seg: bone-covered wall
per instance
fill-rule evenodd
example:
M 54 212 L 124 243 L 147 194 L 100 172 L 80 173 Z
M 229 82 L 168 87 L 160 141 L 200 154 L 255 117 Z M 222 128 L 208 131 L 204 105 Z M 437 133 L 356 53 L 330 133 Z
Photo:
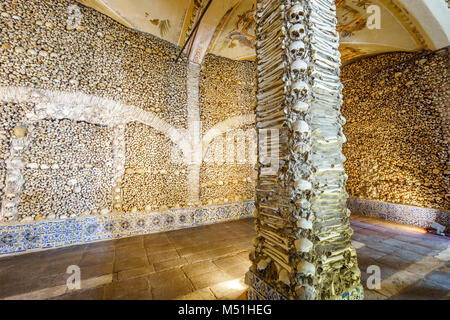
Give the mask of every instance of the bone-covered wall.
M 200 85 L 200 115 L 203 136 L 207 137 L 217 129 L 222 134 L 216 134 L 205 151 L 205 160 L 201 166 L 200 177 L 200 194 L 202 202 L 208 202 L 217 203 L 254 198 L 254 193 L 256 174 L 254 167 L 256 159 L 256 133 L 254 123 L 254 112 L 256 104 L 254 69 L 254 62 L 239 62 L 219 57 L 210 54 L 205 57 L 202 67 Z
M 348 175 L 347 190 L 351 196 L 365 199 L 444 210 L 450 210 L 448 149 L 450 121 L 449 106 L 450 90 L 449 86 L 448 51 L 444 51 L 407 61 L 417 55 L 409 53 L 392 53 L 364 59 L 344 67 L 342 71 L 344 101 L 342 112 L 347 120 L 344 131 L 348 141 L 342 148 L 346 157 L 345 168 Z
M 7 0 L 0 3 L 0 117 L 0 169 L 1 223 L 28 222 L 94 215 L 119 215 L 126 213 L 157 211 L 189 206 L 189 166 L 175 159 L 172 154 L 183 154 L 180 150 L 185 131 L 190 126 L 187 83 L 188 71 L 186 58 L 175 61 L 179 49 L 169 43 L 147 34 L 136 32 L 91 9 L 69 0 L 47 1 L 19 1 Z M 214 68 L 218 70 L 203 73 L 201 93 L 211 90 L 203 87 L 215 84 L 218 98 L 199 105 L 212 116 L 202 117 L 207 127 L 234 115 L 245 114 L 249 120 L 242 122 L 249 127 L 253 105 L 252 69 L 248 64 L 209 57 L 204 70 Z M 251 198 L 251 167 L 233 169 L 218 166 L 209 178 L 209 168 L 202 172 L 201 182 L 215 187 L 201 189 L 201 204 L 229 202 Z M 224 184 L 236 184 L 235 192 L 225 195 L 217 180 L 218 176 Z M 209 78 L 217 76 L 220 69 L 226 72 L 227 82 Z M 217 119 L 217 110 L 222 110 L 223 119 Z M 236 97 L 240 97 L 239 103 L 229 104 Z M 76 11 L 74 5 L 79 9 L 79 16 L 71 17 Z M 227 109 L 221 108 L 221 103 L 228 105 Z

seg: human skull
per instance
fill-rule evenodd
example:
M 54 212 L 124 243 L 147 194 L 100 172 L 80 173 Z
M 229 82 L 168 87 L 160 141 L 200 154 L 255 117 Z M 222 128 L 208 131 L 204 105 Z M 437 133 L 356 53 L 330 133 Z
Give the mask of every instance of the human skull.
M 297 3 L 290 8 L 288 12 L 288 18 L 291 23 L 297 23 L 301 21 L 305 14 L 303 6 L 301 4 Z
M 295 132 L 300 133 L 308 133 L 310 129 L 308 124 L 305 121 L 301 120 L 297 120 L 294 125 L 294 128 Z
M 305 35 L 306 30 L 303 24 L 294 24 L 290 27 L 289 31 L 289 35 L 292 41 L 298 41 L 302 39 Z
M 313 226 L 312 222 L 311 221 L 304 218 L 302 218 L 297 221 L 297 226 L 300 228 L 307 230 L 312 230 Z
M 310 252 L 313 246 L 313 244 L 309 239 L 305 238 L 301 238 L 294 241 L 295 246 L 298 252 L 302 252 L 306 253 Z
M 298 112 L 303 112 L 307 111 L 309 107 L 308 103 L 307 103 L 303 101 L 297 101 L 293 106 L 293 110 L 294 110 Z
M 291 73 L 292 77 L 294 80 L 298 80 L 301 74 L 303 74 L 307 71 L 307 67 L 308 67 L 305 61 L 301 60 L 295 60 L 291 65 Z
M 302 154 L 311 150 L 311 145 L 307 143 L 301 141 L 294 144 L 294 149 L 296 153 Z
M 291 96 L 296 99 L 300 98 L 300 97 L 305 95 L 308 93 L 309 89 L 308 85 L 304 82 L 300 81 L 295 81 L 292 86 L 291 89 Z
M 310 191 L 312 188 L 312 183 L 306 180 L 301 179 L 296 181 L 295 182 L 295 189 L 301 191 Z
M 315 265 L 307 261 L 302 261 L 298 263 L 297 267 L 297 271 L 307 276 L 314 276 L 315 272 Z
M 301 41 L 293 41 L 289 46 L 289 51 L 293 59 L 300 57 L 302 57 L 305 51 L 305 44 Z

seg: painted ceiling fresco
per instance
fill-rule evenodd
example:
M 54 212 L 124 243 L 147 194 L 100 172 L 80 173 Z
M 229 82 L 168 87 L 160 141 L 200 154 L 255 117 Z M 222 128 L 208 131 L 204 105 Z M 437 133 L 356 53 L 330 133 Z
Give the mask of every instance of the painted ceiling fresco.
M 437 49 L 449 45 L 450 25 L 450 10 L 445 0 L 336 0 L 338 27 L 340 35 L 342 62 L 346 63 L 363 56 L 393 51 L 415 51 L 423 49 Z M 189 52 L 191 61 L 201 62 L 204 56 L 209 53 L 237 60 L 251 60 L 255 58 L 255 20 L 256 0 L 213 0 L 187 46 L 185 52 Z M 84 5 L 89 6 L 109 16 L 128 27 L 155 35 L 179 46 L 183 46 L 194 28 L 209 0 L 78 0 Z M 371 6 L 377 6 L 380 11 L 380 28 L 370 29 L 366 26 L 375 12 L 369 10 Z

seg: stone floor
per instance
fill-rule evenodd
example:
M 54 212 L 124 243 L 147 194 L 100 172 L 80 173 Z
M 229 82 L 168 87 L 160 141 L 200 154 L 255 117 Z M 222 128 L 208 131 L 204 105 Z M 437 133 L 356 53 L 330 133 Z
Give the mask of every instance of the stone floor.
M 243 220 L 174 231 L 37 252 L 0 258 L 0 298 L 5 299 L 246 299 L 246 288 L 243 279 L 250 265 L 248 257 L 254 235 L 253 219 Z M 366 299 L 450 299 L 450 241 L 442 237 L 421 233 L 420 229 L 362 216 L 352 216 L 352 226 L 354 230 L 353 241 L 356 248 L 364 287 L 372 273 L 367 273 L 367 268 L 372 265 L 379 266 L 381 273 L 381 289 L 366 290 Z M 66 284 L 70 275 L 65 272 L 70 265 L 80 266 L 81 275 L 81 289 L 69 291 Z

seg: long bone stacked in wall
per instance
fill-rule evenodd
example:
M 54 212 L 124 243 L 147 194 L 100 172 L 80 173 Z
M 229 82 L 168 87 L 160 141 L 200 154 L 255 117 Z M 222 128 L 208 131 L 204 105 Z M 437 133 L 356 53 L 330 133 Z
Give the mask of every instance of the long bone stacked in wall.
M 254 270 L 290 299 L 326 299 L 335 297 L 358 285 L 360 274 L 356 261 L 356 253 L 350 242 L 351 231 L 348 219 L 350 212 L 346 207 L 347 194 L 345 188 L 346 176 L 343 166 L 342 144 L 346 141 L 341 126 L 346 122 L 339 112 L 342 101 L 340 70 L 339 38 L 336 29 L 335 5 L 333 0 L 259 0 L 257 6 L 257 101 L 257 124 L 260 147 L 258 160 L 257 211 L 255 250 L 251 254 Z M 267 168 L 271 158 L 279 156 L 279 168 L 273 175 Z M 262 133 L 271 129 L 278 130 L 278 139 L 271 134 Z M 264 156 L 260 150 L 266 150 Z M 268 137 L 262 140 L 263 135 Z

